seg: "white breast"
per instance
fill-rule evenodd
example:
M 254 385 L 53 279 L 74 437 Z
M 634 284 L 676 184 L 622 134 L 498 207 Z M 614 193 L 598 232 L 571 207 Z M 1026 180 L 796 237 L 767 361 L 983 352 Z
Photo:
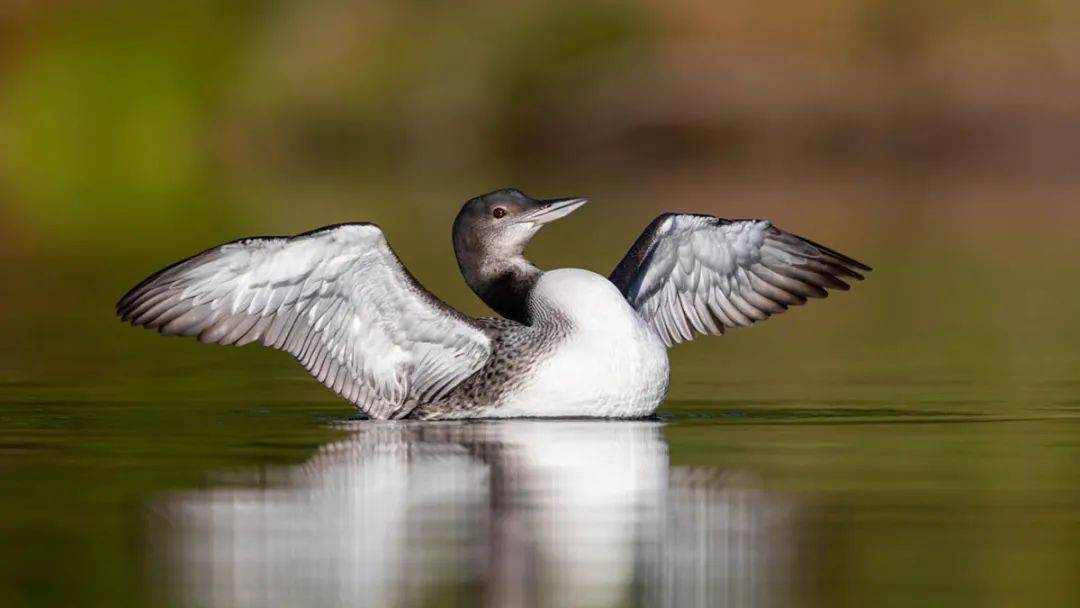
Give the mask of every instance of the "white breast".
M 596 273 L 575 269 L 561 269 L 544 273 L 533 290 L 531 305 L 550 316 L 541 315 L 536 324 L 540 331 L 545 323 L 570 323 L 569 335 L 559 343 L 555 351 L 529 371 L 521 390 L 515 391 L 483 414 L 492 417 L 555 416 L 639 417 L 649 415 L 661 405 L 668 388 L 669 368 L 666 348 L 610 281 Z

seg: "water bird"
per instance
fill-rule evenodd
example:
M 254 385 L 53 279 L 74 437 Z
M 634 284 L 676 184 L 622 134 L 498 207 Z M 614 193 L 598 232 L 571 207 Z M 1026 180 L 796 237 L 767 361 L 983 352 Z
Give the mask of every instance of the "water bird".
M 291 353 L 315 378 L 373 419 L 443 419 L 529 417 L 645 417 L 659 409 L 669 389 L 668 348 L 701 335 L 721 335 L 729 328 L 748 326 L 835 289 L 846 290 L 871 267 L 761 220 L 730 220 L 707 215 L 664 213 L 649 224 L 608 278 L 583 269 L 542 270 L 524 258 L 525 247 L 543 226 L 570 214 L 588 202 L 586 198 L 533 199 L 517 189 L 502 189 L 468 200 L 454 220 L 452 235 L 457 262 L 467 284 L 499 317 L 471 318 L 447 305 L 422 286 L 401 263 L 378 226 L 363 222 L 332 225 L 289 237 L 251 237 L 223 244 L 166 267 L 132 288 L 115 306 L 120 319 L 170 335 L 195 337 L 205 343 L 240 345 L 256 342 Z

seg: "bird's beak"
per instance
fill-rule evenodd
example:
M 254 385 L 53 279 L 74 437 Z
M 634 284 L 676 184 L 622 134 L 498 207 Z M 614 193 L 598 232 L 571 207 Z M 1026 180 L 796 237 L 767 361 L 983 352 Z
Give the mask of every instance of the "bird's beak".
M 534 211 L 521 218 L 521 221 L 533 223 L 539 225 L 543 225 L 562 218 L 568 215 L 588 202 L 587 198 L 562 198 L 544 200 L 539 202 L 540 206 Z

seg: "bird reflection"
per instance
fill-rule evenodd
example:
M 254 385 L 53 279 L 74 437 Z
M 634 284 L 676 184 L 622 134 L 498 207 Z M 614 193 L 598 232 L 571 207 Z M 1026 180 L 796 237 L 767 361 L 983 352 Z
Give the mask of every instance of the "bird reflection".
M 163 534 L 171 580 L 182 604 L 226 606 L 341 605 L 360 606 L 453 605 L 521 606 L 757 606 L 798 603 L 797 561 L 805 543 L 798 535 L 798 511 L 790 500 L 764 492 L 748 477 L 708 468 L 671 467 L 660 422 L 556 421 L 517 420 L 456 423 L 362 423 L 346 440 L 325 446 L 306 464 L 287 470 L 261 487 L 221 488 L 173 497 L 153 520 Z

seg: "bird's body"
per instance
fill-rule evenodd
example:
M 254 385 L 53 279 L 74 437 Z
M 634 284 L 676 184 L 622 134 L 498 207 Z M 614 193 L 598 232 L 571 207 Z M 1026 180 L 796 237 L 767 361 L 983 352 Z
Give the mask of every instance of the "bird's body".
M 863 264 L 758 220 L 725 220 L 709 216 L 664 214 L 648 227 L 609 278 L 582 269 L 539 270 L 524 258 L 524 247 L 541 226 L 581 207 L 585 199 L 536 201 L 515 190 L 500 190 L 468 201 L 454 222 L 454 249 L 467 284 L 503 318 L 470 319 L 446 305 L 421 286 L 401 264 L 378 227 L 370 224 L 339 224 L 292 237 L 251 238 L 216 247 L 159 271 L 131 290 L 116 306 L 122 318 L 167 334 L 198 337 L 203 342 L 233 344 L 256 342 L 292 353 L 317 379 L 373 418 L 640 417 L 653 413 L 663 402 L 669 382 L 668 347 L 701 334 L 723 334 L 726 328 L 747 326 L 832 289 L 847 289 L 843 278 L 862 279 Z
M 666 348 L 606 277 L 581 269 L 560 269 L 543 273 L 532 292 L 528 306 L 536 312 L 532 326 L 503 319 L 480 319 L 493 341 L 493 354 L 484 367 L 440 401 L 420 406 L 411 411 L 411 417 L 424 419 L 528 417 L 643 417 L 652 413 L 661 405 L 668 388 L 669 365 Z

